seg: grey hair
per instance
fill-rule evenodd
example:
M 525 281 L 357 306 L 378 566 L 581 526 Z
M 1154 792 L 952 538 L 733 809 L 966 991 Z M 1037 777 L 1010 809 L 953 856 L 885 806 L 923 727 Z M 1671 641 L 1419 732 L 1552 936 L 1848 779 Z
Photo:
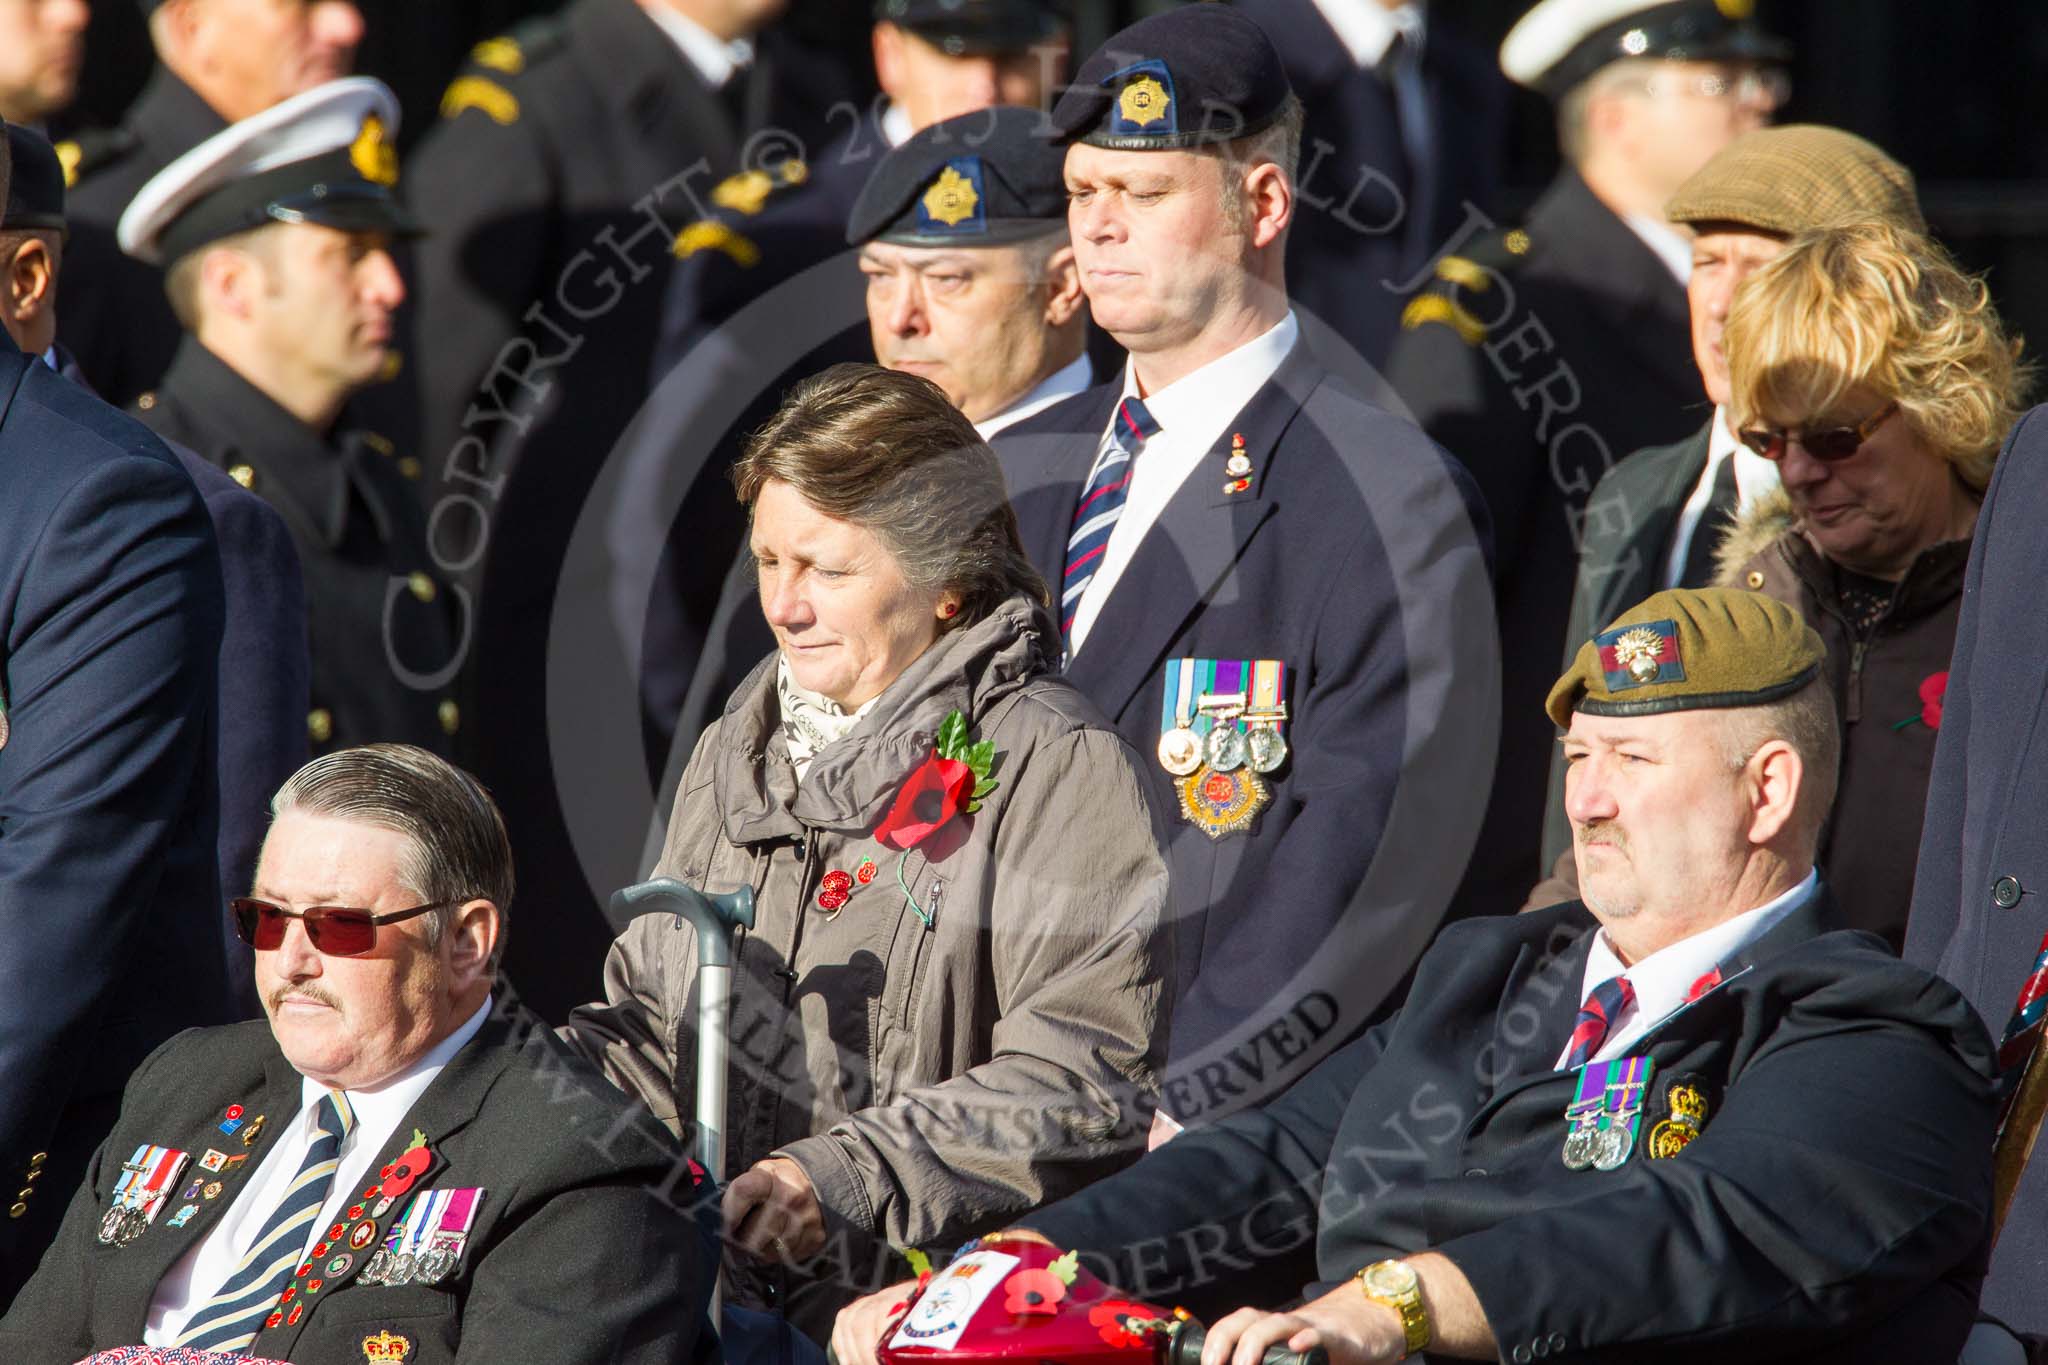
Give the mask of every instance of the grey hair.
M 480 897 L 498 908 L 501 929 L 489 967 L 495 972 L 502 958 L 514 886 L 513 856 L 503 820 L 489 793 L 473 777 L 427 751 L 410 745 L 381 743 L 340 750 L 312 760 L 287 779 L 270 802 L 273 818 L 292 810 L 355 821 L 400 833 L 408 842 L 397 872 L 406 889 L 427 903 L 453 903 L 425 919 L 428 942 L 437 946 L 459 903 Z
M 906 579 L 921 590 L 957 592 L 962 610 L 944 625 L 954 629 L 977 623 L 1015 594 L 1049 607 L 1051 594 L 1023 550 L 1017 522 L 995 454 L 939 387 L 922 377 L 865 364 L 842 363 L 796 385 L 772 419 L 752 436 L 731 474 L 740 500 L 751 508 L 767 480 L 784 481 L 818 513 L 866 528 L 880 539 Z
M 1841 745 L 1836 702 L 1825 676 L 1819 676 L 1792 695 L 1765 705 L 1728 709 L 1722 731 L 1723 755 L 1733 769 L 1742 769 L 1763 745 L 1774 740 L 1786 742 L 1801 758 L 1803 770 L 1797 810 L 1802 832 L 1811 837 L 1817 847 L 1820 833 L 1833 807 L 1839 779 Z

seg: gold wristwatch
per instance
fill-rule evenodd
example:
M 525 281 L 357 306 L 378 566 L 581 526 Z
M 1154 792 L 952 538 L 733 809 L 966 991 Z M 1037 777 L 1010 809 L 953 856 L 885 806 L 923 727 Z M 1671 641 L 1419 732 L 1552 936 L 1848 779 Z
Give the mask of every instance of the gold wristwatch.
M 1356 1278 L 1366 1298 L 1392 1309 L 1399 1315 L 1405 1336 L 1405 1356 L 1412 1356 L 1427 1348 L 1432 1338 L 1432 1330 L 1427 1308 L 1422 1299 L 1419 1279 L 1413 1269 L 1403 1260 L 1387 1259 L 1370 1264 L 1358 1272 Z

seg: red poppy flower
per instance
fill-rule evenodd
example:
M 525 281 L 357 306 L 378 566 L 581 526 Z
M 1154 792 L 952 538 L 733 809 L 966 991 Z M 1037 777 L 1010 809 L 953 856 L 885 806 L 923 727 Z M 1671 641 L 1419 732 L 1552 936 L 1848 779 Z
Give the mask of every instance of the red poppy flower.
M 1919 684 L 1918 695 L 1923 704 L 1920 719 L 1931 729 L 1938 730 L 1941 723 L 1945 695 L 1950 673 L 1945 670 L 1930 675 Z
M 871 883 L 875 878 L 878 872 L 877 864 L 871 859 L 862 862 L 856 869 L 855 875 L 858 882 L 863 885 Z
M 875 838 L 886 846 L 907 852 L 953 818 L 961 809 L 974 787 L 975 773 L 967 763 L 934 755 L 910 775 L 887 815 L 876 829 Z
M 843 891 L 834 891 L 822 888 L 817 897 L 819 907 L 827 911 L 836 911 L 842 908 L 848 903 L 849 895 Z
M 836 894 L 849 892 L 853 884 L 852 875 L 840 870 L 831 870 L 824 874 L 821 884 L 823 890 Z
M 414 1147 L 406 1151 L 392 1166 L 392 1174 L 382 1182 L 383 1196 L 393 1198 L 404 1195 L 427 1170 L 433 1161 L 427 1147 Z
M 1014 1315 L 1052 1316 L 1056 1313 L 1058 1304 L 1066 1297 L 1066 1285 L 1046 1268 L 1018 1270 L 1005 1281 L 1007 1311 Z
M 1119 1299 L 1106 1299 L 1089 1310 L 1089 1320 L 1103 1340 L 1111 1346 L 1120 1348 L 1141 1346 L 1147 1343 L 1150 1329 L 1158 1320 L 1142 1305 Z

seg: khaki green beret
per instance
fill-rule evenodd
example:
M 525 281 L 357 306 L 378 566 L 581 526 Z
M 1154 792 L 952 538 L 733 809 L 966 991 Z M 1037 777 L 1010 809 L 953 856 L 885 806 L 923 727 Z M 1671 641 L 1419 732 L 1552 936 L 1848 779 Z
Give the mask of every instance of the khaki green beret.
M 1560 729 L 1568 728 L 1574 710 L 1598 716 L 1633 716 L 1685 710 L 1764 705 L 1791 695 L 1819 675 L 1826 649 L 1818 634 L 1789 607 L 1764 594 L 1734 589 L 1668 589 L 1646 599 L 1580 648 L 1572 664 L 1549 692 L 1545 710 Z
M 1752 131 L 1733 141 L 1679 187 L 1664 212 L 1675 223 L 1728 222 L 1755 230 L 1788 236 L 1845 221 L 1883 221 L 1918 232 L 1927 231 L 1912 172 L 1866 139 L 1823 125 L 1785 125 Z

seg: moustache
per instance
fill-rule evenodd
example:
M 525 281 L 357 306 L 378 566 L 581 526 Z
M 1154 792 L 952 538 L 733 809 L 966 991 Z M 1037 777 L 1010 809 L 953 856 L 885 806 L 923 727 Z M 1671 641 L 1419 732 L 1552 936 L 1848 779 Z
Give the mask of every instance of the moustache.
M 1613 846 L 1624 853 L 1628 852 L 1628 839 L 1625 831 L 1618 826 L 1608 823 L 1584 824 L 1577 826 L 1579 844 L 1586 847 L 1605 844 Z
M 284 1002 L 291 999 L 306 1001 L 340 1010 L 342 1004 L 335 996 L 321 988 L 311 984 L 298 985 L 281 987 L 270 993 L 267 1002 L 271 1013 L 275 1014 Z

